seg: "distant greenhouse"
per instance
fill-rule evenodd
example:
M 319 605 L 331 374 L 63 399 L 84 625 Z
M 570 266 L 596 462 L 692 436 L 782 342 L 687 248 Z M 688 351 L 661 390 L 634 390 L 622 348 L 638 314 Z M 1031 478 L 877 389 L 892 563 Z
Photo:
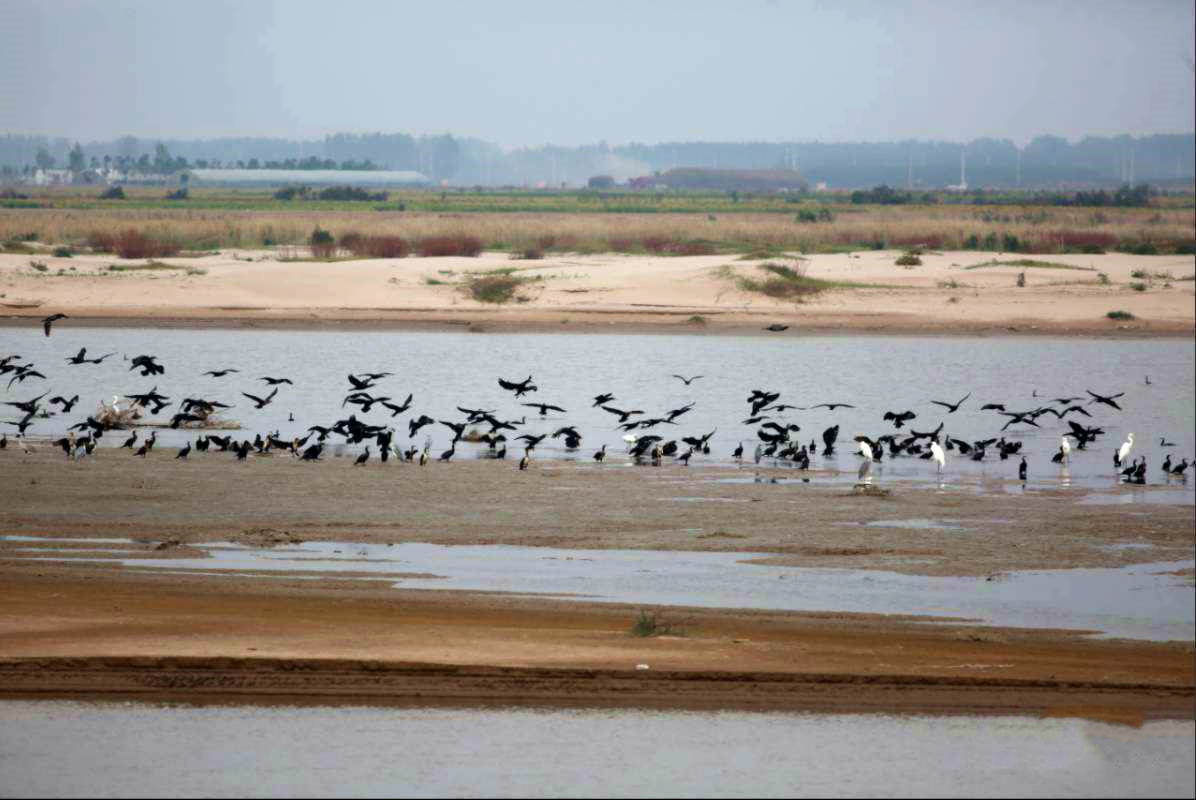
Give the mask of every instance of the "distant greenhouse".
M 319 186 L 350 185 L 364 187 L 407 187 L 431 185 L 432 181 L 422 173 L 415 171 L 385 170 L 288 170 L 266 169 L 190 169 L 190 180 L 193 185 L 209 185 L 271 187 L 294 185 Z

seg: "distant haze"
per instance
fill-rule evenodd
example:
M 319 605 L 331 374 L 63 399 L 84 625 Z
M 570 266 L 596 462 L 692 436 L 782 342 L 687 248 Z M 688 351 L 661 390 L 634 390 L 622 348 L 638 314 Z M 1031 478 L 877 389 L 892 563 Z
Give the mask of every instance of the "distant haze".
M 575 4 L 536 1 L 432 3 L 348 2 L 113 2 L 3 0 L 0 4 L 0 133 L 41 133 L 86 141 L 128 135 L 177 138 L 245 135 L 309 138 L 336 131 L 408 131 L 484 138 L 507 146 L 670 141 L 832 141 L 1007 138 L 1023 144 L 1042 132 L 1068 137 L 1190 131 L 1194 124 L 1192 1 L 967 2 L 623 2 Z

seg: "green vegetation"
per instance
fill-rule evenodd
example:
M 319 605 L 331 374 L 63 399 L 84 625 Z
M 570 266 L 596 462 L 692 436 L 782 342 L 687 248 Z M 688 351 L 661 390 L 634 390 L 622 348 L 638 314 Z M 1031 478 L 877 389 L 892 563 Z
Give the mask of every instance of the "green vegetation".
M 1096 271 L 1093 267 L 1076 266 L 1062 263 L 1029 259 L 1018 259 L 1014 260 L 994 260 L 964 267 L 965 271 L 991 267 L 1013 267 L 1086 271 Z
M 1106 317 L 1112 320 L 1125 321 L 1134 320 L 1135 316 L 1131 313 L 1123 310 L 1115 310 L 1107 312 Z
M 830 281 L 808 277 L 803 267 L 794 268 L 781 264 L 770 262 L 758 265 L 758 269 L 768 274 L 766 278 L 757 278 L 737 275 L 731 267 L 723 266 L 715 273 L 721 278 L 734 280 L 737 286 L 741 291 L 760 293 L 776 299 L 792 300 L 800 302 L 827 290 L 857 288 L 891 288 L 884 285 L 837 281 Z
M 112 272 L 155 271 L 194 271 L 201 275 L 205 271 L 180 265 L 175 265 L 155 260 L 150 260 L 140 264 L 112 264 L 108 266 L 108 270 Z
M 911 250 L 905 252 L 895 260 L 895 265 L 907 267 L 919 266 L 923 263 L 917 251 Z
M 30 267 L 39 272 L 46 272 L 48 268 L 45 262 L 34 260 L 30 260 L 29 265 Z
M 61 258 L 71 258 L 73 255 L 73 250 L 69 247 L 63 246 L 59 246 L 54 248 L 52 252 L 53 256 Z
M 494 304 L 503 304 L 511 301 L 526 302 L 528 298 L 516 294 L 519 288 L 530 283 L 537 282 L 540 278 L 515 275 L 513 269 L 506 268 L 484 273 L 475 273 L 470 275 L 463 288 L 470 297 L 478 302 Z
M 1133 290 L 1139 292 L 1145 292 L 1148 287 L 1146 283 L 1142 282 L 1131 282 L 1128 287 Z
M 666 617 L 661 612 L 648 612 L 642 609 L 630 629 L 631 635 L 639 637 L 651 637 L 667 635 L 678 636 L 684 636 L 685 632 L 681 623 Z

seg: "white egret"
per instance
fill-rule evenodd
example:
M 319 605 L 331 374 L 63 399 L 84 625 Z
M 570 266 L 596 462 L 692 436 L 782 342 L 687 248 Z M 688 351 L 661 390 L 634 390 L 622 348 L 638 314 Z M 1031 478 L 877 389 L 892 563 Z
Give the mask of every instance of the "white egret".
M 1134 435 L 1132 432 L 1127 435 L 1127 440 L 1123 443 L 1118 451 L 1118 459 L 1119 465 L 1126 461 L 1133 447 L 1134 439 Z
M 1071 449 L 1070 443 L 1065 435 L 1061 439 L 1061 446 L 1062 460 L 1065 464 L 1069 463 L 1069 456 Z
M 938 472 L 941 474 L 945 466 L 945 454 L 942 448 L 939 444 L 937 440 L 932 440 L 930 446 L 932 458 L 936 463 Z

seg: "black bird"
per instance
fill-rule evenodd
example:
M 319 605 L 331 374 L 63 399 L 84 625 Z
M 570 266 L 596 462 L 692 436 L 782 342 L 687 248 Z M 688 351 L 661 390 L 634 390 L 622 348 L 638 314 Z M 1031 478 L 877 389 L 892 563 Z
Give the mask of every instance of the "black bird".
M 448 427 L 454 431 L 453 444 L 459 441 L 464 434 L 467 423 L 457 423 L 448 421 L 440 420 L 439 423 Z
M 219 378 L 231 373 L 238 373 L 240 369 L 232 368 L 228 368 L 224 369 L 207 371 L 202 374 L 216 378 Z
M 439 460 L 446 463 L 450 461 L 455 454 L 455 449 L 456 439 L 454 439 L 450 446 L 449 450 L 442 452 L 439 457 Z
M 51 327 L 53 323 L 58 320 L 68 318 L 66 314 L 60 313 L 56 313 L 47 317 L 42 320 L 43 331 L 45 336 L 49 337 L 51 333 Z
M 546 416 L 547 412 L 550 410 L 562 413 L 567 413 L 566 410 L 558 406 L 545 403 L 525 403 L 520 404 L 526 407 L 538 408 L 540 416 Z
M 917 415 L 908 409 L 907 411 L 898 413 L 890 411 L 886 411 L 882 418 L 886 421 L 892 421 L 895 428 L 900 429 L 904 423 L 917 417 Z
M 171 429 L 176 429 L 182 424 L 188 422 L 203 422 L 207 417 L 184 412 L 173 414 L 170 425 Z
M 1000 403 L 991 403 L 982 405 L 980 410 L 990 410 L 1005 411 L 1005 405 Z
M 1024 482 L 1027 478 L 1027 463 L 1025 457 L 1023 456 L 1020 461 L 1018 473 L 1019 479 Z
M 391 411 L 391 417 L 397 416 L 398 414 L 403 413 L 409 409 L 411 405 L 413 396 L 410 392 L 405 401 L 400 405 L 392 404 L 384 401 L 380 402 L 381 405 Z
M 39 401 L 49 392 L 47 391 L 38 396 L 27 401 L 9 402 L 5 402 L 4 405 L 10 405 L 28 414 L 35 414 L 39 406 Z
M 680 380 L 687 386 L 688 386 L 694 381 L 705 376 L 702 375 L 697 375 L 687 378 L 681 375 L 677 374 L 670 375 Z
M 1174 447 L 1176 443 L 1166 441 L 1165 437 L 1161 437 L 1159 446 L 1163 448 L 1170 447 Z
M 262 398 L 246 393 L 242 392 L 243 395 L 255 403 L 257 411 L 263 408 L 271 402 L 278 391 L 276 387 L 271 393 L 264 398 Z
M 530 463 L 530 456 L 531 448 L 527 448 L 525 452 L 518 465 L 518 469 L 521 471 L 525 471 Z
M 592 407 L 597 407 L 605 404 L 616 398 L 613 393 L 604 393 L 593 397 L 593 402 Z
M 1162 469 L 1165 473 L 1169 473 L 1172 466 L 1171 457 L 1168 453 L 1162 465 Z
M 607 445 L 603 444 L 599 450 L 594 454 L 593 459 L 597 462 L 603 462 L 605 457 L 606 449 Z
M 409 438 L 414 437 L 415 433 L 421 428 L 427 425 L 435 423 L 436 420 L 426 415 L 422 415 L 417 419 L 409 420 Z
M 524 381 L 518 382 L 509 381 L 499 378 L 498 383 L 501 388 L 515 392 L 516 399 L 529 392 L 535 391 L 539 390 L 532 382 L 534 378 L 530 375 Z
M 185 460 L 188 456 L 192 449 L 192 445 L 189 440 L 186 445 L 176 454 L 176 459 L 181 459 Z
M 743 455 L 743 445 L 740 441 L 737 447 L 732 454 L 733 458 L 737 460 L 741 460 Z
M 610 413 L 620 417 L 620 423 L 626 423 L 629 417 L 636 414 L 644 414 L 645 412 L 641 410 L 635 410 L 625 411 L 612 407 L 603 405 L 602 409 Z
M 835 425 L 823 431 L 822 437 L 824 444 L 824 456 L 831 456 L 834 452 L 834 445 L 837 440 L 839 432 L 839 426 Z
M 82 347 L 75 356 L 64 359 L 69 363 L 73 365 L 79 365 L 87 363 L 98 364 L 115 353 L 109 353 L 94 359 L 90 359 L 86 358 L 86 347 Z
M 347 376 L 350 383 L 356 391 L 363 391 L 372 387 L 374 384 L 373 380 L 367 377 L 358 378 L 351 374 Z
M 547 433 L 537 436 L 525 434 L 514 438 L 522 440 L 526 442 L 526 449 L 529 451 L 534 449 L 543 439 L 547 437 Z
M 156 392 L 156 384 L 149 393 L 133 394 L 127 394 L 126 397 L 135 401 L 140 405 L 147 408 L 153 406 L 151 410 L 152 414 L 158 414 L 167 405 L 170 398 Z
M 771 418 L 767 415 L 751 416 L 740 423 L 746 425 L 753 425 L 760 422 Z
M 268 385 L 275 386 L 285 383 L 289 385 L 293 385 L 293 381 L 288 378 L 279 378 L 264 376 L 258 379 L 268 383 Z
M 999 413 L 1010 418 L 1001 429 L 1003 431 L 1011 425 L 1018 423 L 1028 424 L 1034 427 L 1041 427 L 1034 421 L 1034 416 L 1035 412 L 1009 412 L 1003 411 Z
M 665 417 L 665 422 L 673 422 L 678 417 L 690 411 L 696 404 L 692 402 L 679 408 L 667 411 Z
M 1171 469 L 1170 474 L 1182 478 L 1186 469 L 1188 468 L 1189 464 L 1188 460 L 1184 458 L 1179 465 Z
M 931 400 L 931 404 L 936 404 L 942 406 L 947 409 L 947 414 L 954 413 L 961 406 L 964 401 L 970 397 L 970 392 L 954 404 L 943 401 Z
M 368 445 L 364 450 L 364 452 L 359 455 L 354 462 L 354 466 L 364 465 L 368 460 L 370 456 L 370 451 Z
M 139 368 L 143 377 L 156 374 L 164 374 L 165 368 L 156 361 L 157 357 L 149 355 L 140 355 L 130 360 L 130 365 L 129 372 Z
M 131 435 L 125 441 L 121 446 L 121 448 L 127 448 L 131 449 L 136 442 L 138 438 L 138 431 L 134 430 Z
M 775 323 L 767 326 L 762 330 L 773 332 L 780 332 L 788 329 L 790 327 L 788 325 L 784 325 Z
M 1093 400 L 1092 402 L 1105 404 L 1117 410 L 1122 410 L 1120 406 L 1115 402 L 1116 398 L 1123 396 L 1126 392 L 1122 392 L 1108 396 L 1103 396 L 1089 390 L 1085 391 L 1092 396 Z
M 33 368 L 34 364 L 30 363 L 15 368 L 13 377 L 9 380 L 8 388 L 12 387 L 13 383 L 22 383 L 29 378 L 40 378 L 44 379 L 47 377 Z
M 305 449 L 301 457 L 301 460 L 306 461 L 314 461 L 319 460 L 324 445 L 321 441 L 311 445 Z

